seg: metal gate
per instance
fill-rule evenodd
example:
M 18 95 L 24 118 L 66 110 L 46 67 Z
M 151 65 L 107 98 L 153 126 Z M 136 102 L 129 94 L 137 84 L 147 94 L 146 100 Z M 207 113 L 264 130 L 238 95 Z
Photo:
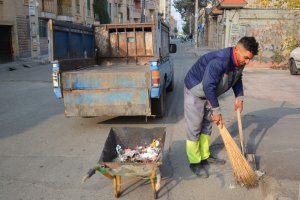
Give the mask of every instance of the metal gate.
M 59 21 L 54 21 L 50 20 L 49 25 L 49 30 L 52 31 L 49 35 L 50 47 L 50 59 L 55 60 L 75 59 L 78 58 L 93 58 L 95 55 L 95 50 L 93 28 L 77 24 L 70 23 Z
M 11 62 L 13 57 L 12 54 L 13 53 L 12 48 L 11 30 L 12 26 L 8 26 L 0 25 L 0 63 Z

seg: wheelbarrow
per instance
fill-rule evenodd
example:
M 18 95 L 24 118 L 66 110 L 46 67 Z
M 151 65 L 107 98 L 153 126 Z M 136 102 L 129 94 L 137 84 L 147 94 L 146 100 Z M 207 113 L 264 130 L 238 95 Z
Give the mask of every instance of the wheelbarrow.
M 114 195 L 116 198 L 120 197 L 121 191 L 121 176 L 133 177 L 145 179 L 150 179 L 152 189 L 154 197 L 154 199 L 157 199 L 158 191 L 160 188 L 160 182 L 161 178 L 159 168 L 158 166 L 162 163 L 163 150 L 164 146 L 166 132 L 165 128 L 159 127 L 150 129 L 142 128 L 135 128 L 129 127 L 127 128 L 111 128 L 110 132 L 107 138 L 101 155 L 96 167 L 92 168 L 83 179 L 83 182 L 92 176 L 97 171 L 109 179 L 113 181 L 114 191 Z M 160 140 L 159 144 L 160 152 L 158 156 L 154 161 L 145 163 L 141 163 L 123 162 L 117 160 L 118 154 L 116 149 L 117 145 L 128 148 L 133 148 L 137 146 L 147 146 L 153 142 L 153 140 Z

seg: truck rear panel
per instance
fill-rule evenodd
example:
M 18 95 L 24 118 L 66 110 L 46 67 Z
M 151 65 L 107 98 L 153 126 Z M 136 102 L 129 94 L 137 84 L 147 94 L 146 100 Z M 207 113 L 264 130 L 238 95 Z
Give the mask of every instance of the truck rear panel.
M 127 116 L 140 115 L 151 115 L 149 96 L 150 75 L 149 69 L 144 66 L 127 65 L 111 66 L 99 66 L 98 65 L 85 69 L 69 71 L 62 74 L 62 86 L 65 108 L 65 116 L 114 116 L 123 115 Z

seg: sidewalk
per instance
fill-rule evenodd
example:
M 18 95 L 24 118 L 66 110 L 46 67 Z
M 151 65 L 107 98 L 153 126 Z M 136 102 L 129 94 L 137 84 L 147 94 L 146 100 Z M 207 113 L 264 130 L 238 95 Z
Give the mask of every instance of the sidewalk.
M 30 58 L 20 60 L 11 62 L 0 64 L 0 72 L 8 71 L 23 70 L 21 69 L 32 68 L 41 65 L 49 64 L 49 62 L 45 60 L 47 59 L 42 58 L 38 60 L 34 60 Z

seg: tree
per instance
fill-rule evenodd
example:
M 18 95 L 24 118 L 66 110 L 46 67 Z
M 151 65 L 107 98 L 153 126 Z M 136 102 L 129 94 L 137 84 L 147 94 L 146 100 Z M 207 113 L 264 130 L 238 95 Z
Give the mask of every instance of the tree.
M 195 0 L 174 0 L 173 5 L 177 12 L 179 12 L 181 16 L 184 21 L 188 20 L 188 19 L 192 13 L 193 15 L 195 11 Z
M 194 33 L 194 22 L 193 24 L 194 20 L 194 16 L 191 17 L 186 19 L 185 23 L 182 29 L 183 29 L 184 34 L 189 35 Z M 191 31 L 190 29 L 191 27 Z
M 108 4 L 107 0 L 94 0 L 94 8 L 95 18 L 99 20 L 101 24 L 106 24 L 110 23 L 110 18 L 108 12 Z
M 177 12 L 179 12 L 182 18 L 185 23 L 183 27 L 183 30 L 184 34 L 188 35 L 193 32 L 194 28 L 194 23 L 193 23 L 195 8 L 195 0 L 174 0 L 173 5 L 175 8 Z M 189 31 L 191 31 L 190 28 L 192 29 L 192 32 Z
M 175 34 L 179 33 L 178 32 L 178 30 L 176 26 L 173 31 L 174 31 Z

